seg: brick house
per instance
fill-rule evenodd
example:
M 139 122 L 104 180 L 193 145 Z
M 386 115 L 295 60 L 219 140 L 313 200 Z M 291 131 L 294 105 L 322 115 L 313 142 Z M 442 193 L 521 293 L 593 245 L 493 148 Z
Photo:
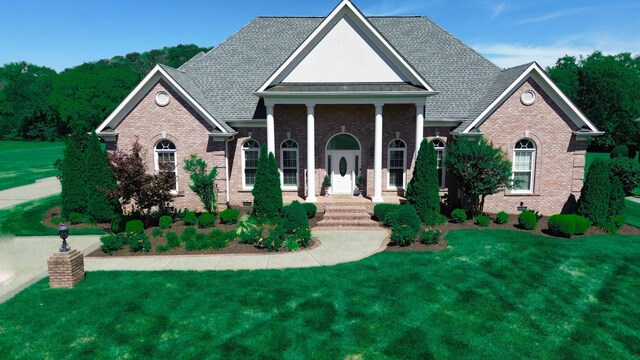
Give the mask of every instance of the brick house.
M 521 203 L 547 214 L 561 211 L 572 195 L 578 198 L 582 185 L 587 138 L 602 134 L 558 88 L 536 62 L 502 70 L 425 17 L 366 17 L 348 0 L 344 0 L 326 17 L 258 17 L 211 51 L 197 55 L 177 69 L 158 64 L 96 130 L 111 150 L 128 150 L 137 137 L 146 151 L 150 169 L 158 170 L 161 162 L 172 164 L 177 174 L 174 207 L 201 208 L 200 202 L 188 186 L 190 179 L 183 169 L 183 159 L 195 153 L 217 168 L 218 203 L 236 205 L 250 202 L 260 144 L 264 143 L 280 162 L 283 194 L 316 203 L 324 176 L 330 175 L 333 194 L 353 194 L 358 175 L 365 179 L 365 196 L 375 203 L 402 196 L 412 174 L 417 145 L 424 136 L 434 142 L 439 158 L 446 157 L 446 143 L 482 137 L 503 148 L 513 163 L 514 177 L 519 180 L 519 187 L 486 198 L 485 210 L 514 212 Z M 455 200 L 459 196 L 440 161 L 438 169 L 442 192 Z

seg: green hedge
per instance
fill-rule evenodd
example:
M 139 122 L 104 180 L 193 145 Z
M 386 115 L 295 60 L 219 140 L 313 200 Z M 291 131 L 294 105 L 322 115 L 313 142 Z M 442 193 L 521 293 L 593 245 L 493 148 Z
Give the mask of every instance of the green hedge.
M 142 221 L 140 220 L 131 220 L 126 223 L 125 230 L 127 233 L 134 234 L 140 234 L 144 232 L 144 225 Z
M 376 204 L 374 207 L 374 217 L 377 221 L 382 222 L 384 222 L 386 214 L 393 211 L 397 210 L 402 205 L 396 204 L 391 204 L 383 203 L 381 204 Z
M 518 221 L 521 227 L 527 230 L 532 230 L 536 228 L 537 226 L 538 218 L 533 210 L 526 210 L 521 213 L 518 218 Z
M 311 203 L 304 203 L 303 206 L 306 212 L 307 218 L 310 219 L 315 217 L 317 211 L 317 207 L 315 204 Z
M 225 209 L 220 213 L 220 217 L 221 223 L 226 224 L 234 224 L 238 222 L 239 214 L 239 210 L 235 209 Z

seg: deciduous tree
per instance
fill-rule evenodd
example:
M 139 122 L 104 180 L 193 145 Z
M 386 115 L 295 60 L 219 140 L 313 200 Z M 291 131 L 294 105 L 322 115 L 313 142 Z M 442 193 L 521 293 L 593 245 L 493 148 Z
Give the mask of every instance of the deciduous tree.
M 185 159 L 184 170 L 190 173 L 190 178 L 193 184 L 189 186 L 199 197 L 202 203 L 207 212 L 217 215 L 217 203 L 215 179 L 217 175 L 217 167 L 213 167 L 211 171 L 207 173 L 207 165 L 205 161 L 194 154 L 191 154 L 189 158 Z

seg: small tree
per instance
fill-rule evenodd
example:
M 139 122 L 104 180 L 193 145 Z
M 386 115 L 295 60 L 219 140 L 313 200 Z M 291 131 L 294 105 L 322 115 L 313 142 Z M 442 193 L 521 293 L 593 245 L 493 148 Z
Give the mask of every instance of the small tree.
M 184 170 L 190 173 L 190 178 L 193 183 L 190 187 L 199 197 L 203 205 L 207 212 L 217 215 L 217 204 L 215 179 L 217 175 L 217 167 L 213 167 L 211 171 L 207 173 L 207 165 L 205 161 L 194 154 L 191 154 L 189 158 L 185 159 Z
M 611 186 L 611 190 L 609 196 L 609 207 L 608 212 L 609 220 L 619 215 L 623 214 L 625 207 L 625 203 L 624 203 L 626 195 L 623 186 L 622 182 L 616 177 L 612 176 L 610 182 Z
M 577 213 L 589 219 L 591 223 L 601 227 L 605 225 L 609 217 L 609 208 L 611 188 L 611 183 L 607 163 L 600 159 L 595 159 L 588 171 L 585 183 L 584 183 L 578 203 L 578 208 Z
M 170 191 L 175 185 L 175 174 L 171 171 L 162 171 L 167 169 L 163 169 L 156 175 L 147 174 L 147 167 L 142 155 L 142 148 L 137 139 L 131 148 L 131 153 L 117 152 L 110 156 L 111 166 L 116 178 L 118 185 L 117 189 L 115 193 L 121 200 L 123 205 L 132 205 L 132 212 L 144 212 L 148 215 L 154 206 L 162 207 L 168 203 L 171 199 Z
M 64 159 L 62 163 L 61 182 L 61 211 L 63 218 L 68 218 L 72 212 L 84 214 L 87 209 L 87 191 L 85 181 L 85 163 L 83 155 L 75 140 L 69 136 L 66 141 L 66 146 L 64 154 Z
M 499 148 L 494 147 L 482 137 L 479 141 L 468 141 L 462 140 L 454 142 L 449 146 L 448 154 L 445 160 L 447 168 L 466 198 L 467 209 L 472 217 L 482 213 L 486 196 L 494 194 L 506 188 L 511 188 L 512 184 L 512 166 L 505 153 Z
M 436 219 L 440 213 L 440 207 L 439 188 L 437 166 L 437 158 L 433 143 L 427 139 L 423 139 L 416 159 L 413 176 L 407 187 L 406 198 L 408 203 L 414 207 L 421 221 L 426 225 L 435 225 Z
M 114 174 L 109 165 L 107 151 L 102 149 L 100 141 L 95 132 L 89 137 L 84 155 L 86 167 L 87 205 L 87 210 L 86 215 L 92 220 L 98 222 L 109 222 L 119 206 L 118 199 L 113 194 L 117 187 L 117 185 Z
M 278 164 L 273 153 L 267 153 L 266 145 L 264 143 L 261 147 L 256 174 L 256 178 L 252 193 L 254 199 L 253 210 L 253 214 L 258 217 L 261 221 L 274 219 L 281 214 L 283 206 L 282 193 L 280 182 L 280 177 L 278 169 Z

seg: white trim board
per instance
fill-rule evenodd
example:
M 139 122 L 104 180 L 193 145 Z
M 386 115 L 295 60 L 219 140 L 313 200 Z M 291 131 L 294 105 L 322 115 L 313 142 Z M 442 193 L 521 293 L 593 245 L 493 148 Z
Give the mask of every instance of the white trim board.
M 169 75 L 160 65 L 156 65 L 147 75 L 129 94 L 119 105 L 100 125 L 96 130 L 96 133 L 100 133 L 108 126 L 115 129 L 126 116 L 139 102 L 161 79 L 168 83 L 174 91 L 175 91 L 196 110 L 196 112 L 200 115 L 212 125 L 227 135 L 228 131 L 214 118 Z

